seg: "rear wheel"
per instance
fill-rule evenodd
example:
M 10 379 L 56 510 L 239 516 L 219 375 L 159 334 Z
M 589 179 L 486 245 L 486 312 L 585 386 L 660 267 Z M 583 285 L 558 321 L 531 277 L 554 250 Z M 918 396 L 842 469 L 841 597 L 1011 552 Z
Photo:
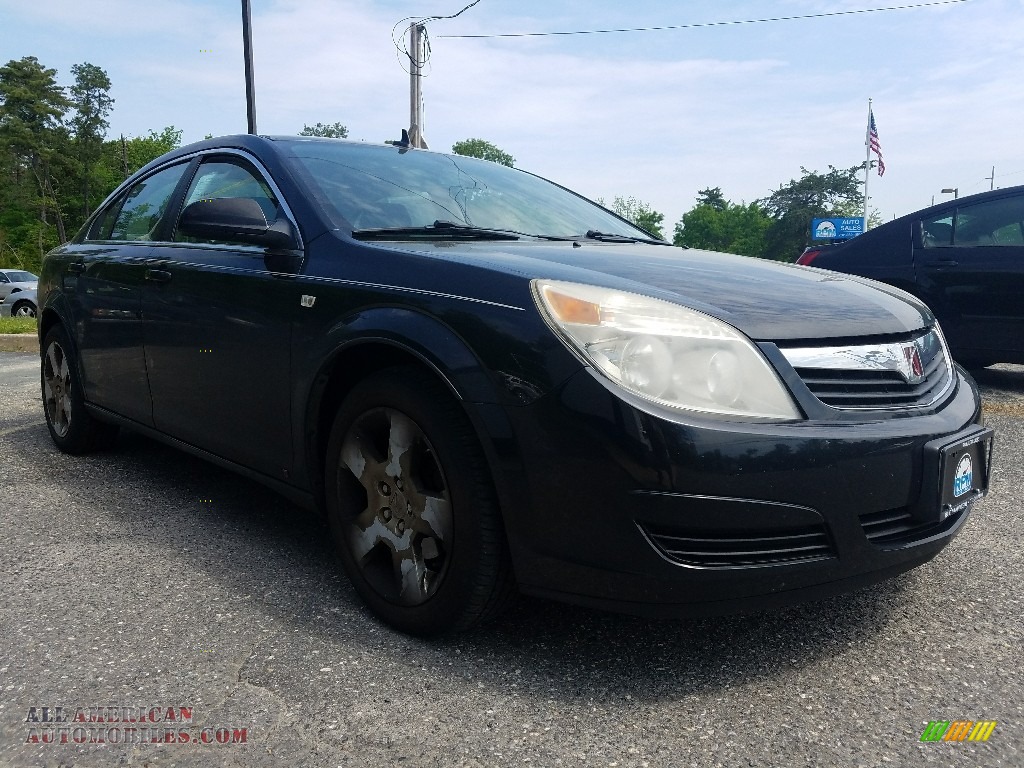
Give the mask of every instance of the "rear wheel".
M 343 566 L 358 593 L 377 616 L 398 629 L 414 634 L 429 635 L 468 629 L 495 616 L 514 589 L 498 506 L 483 455 L 467 418 L 451 395 L 434 379 L 415 368 L 402 367 L 376 373 L 355 387 L 345 400 L 334 421 L 327 452 L 325 481 L 329 520 Z
M 69 338 L 62 326 L 57 325 L 50 329 L 43 340 L 41 368 L 41 381 L 42 397 L 47 425 L 52 439 L 60 450 L 67 453 L 78 454 L 109 446 L 117 436 L 118 427 L 95 420 L 85 409 L 81 381 Z

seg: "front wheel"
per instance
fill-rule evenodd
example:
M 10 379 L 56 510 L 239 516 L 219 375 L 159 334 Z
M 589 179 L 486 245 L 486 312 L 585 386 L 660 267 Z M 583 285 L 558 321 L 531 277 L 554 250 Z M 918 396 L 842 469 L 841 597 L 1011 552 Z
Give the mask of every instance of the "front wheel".
M 357 385 L 345 400 L 334 421 L 326 457 L 325 482 L 329 520 L 343 566 L 360 596 L 376 615 L 399 630 L 422 636 L 465 630 L 495 616 L 515 589 L 500 514 L 483 454 L 465 414 L 449 393 L 434 379 L 417 369 L 402 367 L 376 373 Z
M 14 305 L 12 308 L 12 317 L 27 317 L 29 318 L 36 317 L 36 311 L 35 306 L 28 302 L 22 302 Z

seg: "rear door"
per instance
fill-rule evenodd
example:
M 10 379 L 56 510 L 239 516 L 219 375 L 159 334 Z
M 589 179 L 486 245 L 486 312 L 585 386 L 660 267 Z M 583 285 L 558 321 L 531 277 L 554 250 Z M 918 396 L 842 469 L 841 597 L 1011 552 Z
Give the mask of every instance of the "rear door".
M 283 481 L 289 478 L 292 461 L 290 415 L 291 326 L 300 307 L 300 292 L 294 278 L 269 271 L 263 248 L 239 243 L 199 241 L 174 233 L 172 242 L 155 247 L 147 265 L 159 282 L 149 281 L 142 296 L 146 353 L 156 427 L 162 432 Z M 284 210 L 279 192 L 262 167 L 238 153 L 206 154 L 192 178 L 180 210 L 195 201 L 216 198 L 244 197 L 257 200 L 270 222 Z
M 189 165 L 186 161 L 156 171 L 134 184 L 126 193 L 111 203 L 93 223 L 83 242 L 68 247 L 63 285 L 73 318 L 73 332 L 78 350 L 86 400 L 149 426 L 153 424 L 149 385 L 144 354 L 141 296 L 146 270 L 145 262 L 151 255 L 154 244 L 164 237 L 162 219 Z
M 999 359 L 1024 354 L 1024 195 L 1017 193 L 961 206 L 922 220 L 915 256 L 920 276 L 937 298 L 935 307 L 951 344 L 962 358 Z

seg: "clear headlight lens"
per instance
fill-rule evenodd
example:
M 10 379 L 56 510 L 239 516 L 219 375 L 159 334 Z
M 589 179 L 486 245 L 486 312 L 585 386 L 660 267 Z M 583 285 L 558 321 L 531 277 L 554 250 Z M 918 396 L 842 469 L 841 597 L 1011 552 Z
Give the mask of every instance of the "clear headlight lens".
M 803 417 L 775 372 L 752 342 L 731 326 L 712 317 L 674 303 L 630 293 L 583 284 L 542 280 L 532 282 L 536 302 L 548 324 L 592 365 L 624 389 L 668 407 L 717 414 L 783 420 L 799 419 Z

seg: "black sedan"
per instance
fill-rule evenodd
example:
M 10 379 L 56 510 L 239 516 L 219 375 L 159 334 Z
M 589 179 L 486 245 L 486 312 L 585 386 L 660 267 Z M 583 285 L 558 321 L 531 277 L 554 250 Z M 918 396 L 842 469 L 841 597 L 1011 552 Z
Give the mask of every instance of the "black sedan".
M 763 608 L 847 590 L 903 572 L 932 558 L 953 538 L 987 487 L 993 433 L 983 425 L 976 386 L 952 362 L 940 328 L 924 303 L 888 286 L 817 270 L 670 246 L 576 194 L 527 173 L 471 158 L 392 146 L 317 139 L 235 136 L 196 143 L 153 161 L 110 196 L 74 239 L 46 256 L 39 286 L 43 401 L 50 434 L 60 450 L 76 454 L 107 445 L 123 426 L 235 469 L 326 515 L 345 571 L 372 611 L 396 628 L 421 635 L 469 628 L 496 615 L 516 590 L 580 604 L 647 614 L 704 614 Z
M 922 299 L 938 316 L 955 359 L 967 366 L 983 367 L 997 362 L 1024 363 L 1024 185 L 951 200 L 888 222 L 851 240 L 829 246 L 807 248 L 798 263 L 876 279 L 903 289 Z

